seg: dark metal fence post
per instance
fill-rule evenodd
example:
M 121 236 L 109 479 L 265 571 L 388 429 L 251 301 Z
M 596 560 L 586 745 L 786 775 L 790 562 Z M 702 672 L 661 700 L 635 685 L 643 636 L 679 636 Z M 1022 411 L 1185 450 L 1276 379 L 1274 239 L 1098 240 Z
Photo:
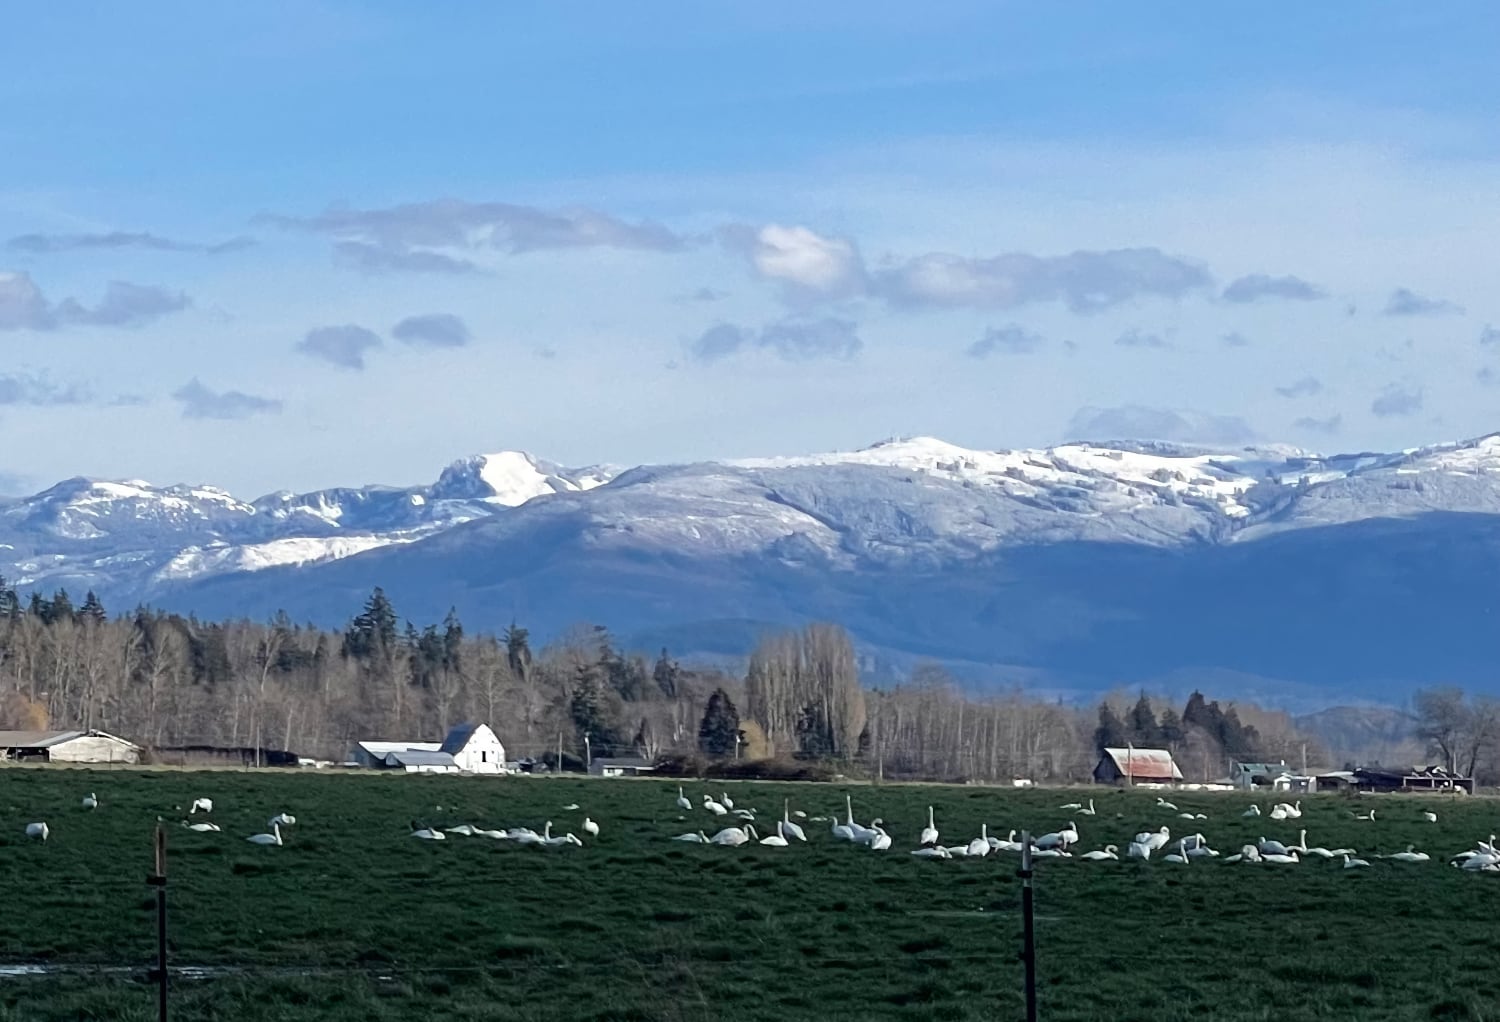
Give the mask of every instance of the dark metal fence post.
M 148 975 L 156 981 L 158 989 L 158 1022 L 168 1022 L 167 928 L 166 864 L 166 842 L 164 826 L 159 822 L 155 831 L 154 852 L 154 873 L 147 878 L 148 885 L 156 889 L 157 921 L 157 965 Z
M 1021 955 L 1024 965 L 1024 975 L 1026 1014 L 1026 1022 L 1037 1022 L 1036 957 L 1034 921 L 1033 863 L 1031 834 L 1024 830 L 1021 835 L 1021 866 L 1018 874 L 1022 881 L 1023 947 Z

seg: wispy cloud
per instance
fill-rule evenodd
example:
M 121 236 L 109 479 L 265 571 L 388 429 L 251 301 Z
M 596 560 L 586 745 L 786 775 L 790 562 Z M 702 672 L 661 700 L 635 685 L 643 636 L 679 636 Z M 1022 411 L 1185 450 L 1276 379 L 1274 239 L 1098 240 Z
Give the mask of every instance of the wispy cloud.
M 1114 342 L 1116 346 L 1150 349 L 1169 349 L 1174 346 L 1169 341 L 1159 334 L 1132 328 L 1117 337 Z
M 1003 327 L 988 329 L 983 336 L 968 347 L 967 354 L 975 358 L 983 358 L 993 354 L 1025 354 L 1037 351 L 1045 344 L 1045 340 L 1041 335 L 1028 331 L 1016 324 L 1010 324 Z
M 54 304 L 50 302 L 28 274 L 19 272 L 0 273 L 0 330 L 26 329 L 44 331 L 70 324 L 121 327 L 139 326 L 188 307 L 192 302 L 185 294 L 154 286 L 115 281 L 109 283 L 100 302 L 89 307 L 70 297 Z
M 1326 418 L 1303 417 L 1296 419 L 1293 423 L 1294 428 L 1304 431 L 1314 432 L 1329 435 L 1335 435 L 1340 431 L 1342 424 L 1342 415 L 1335 414 Z
M 1387 316 L 1427 316 L 1461 314 L 1465 311 L 1463 307 L 1451 301 L 1424 296 L 1405 288 L 1398 288 L 1390 295 L 1382 312 Z
M 237 251 L 254 246 L 257 242 L 251 237 L 239 236 L 216 243 L 198 243 L 181 241 L 146 232 L 114 232 L 73 234 L 26 234 L 11 238 L 7 244 L 10 249 L 30 254 L 48 254 L 93 249 L 114 250 L 131 248 L 156 251 L 179 252 L 194 252 L 215 255 Z
M 1252 442 L 1258 435 L 1243 418 L 1190 410 L 1175 410 L 1134 405 L 1113 408 L 1083 407 L 1075 413 L 1067 427 L 1068 436 L 1080 440 L 1155 440 L 1186 443 L 1200 443 L 1218 446 L 1231 446 Z
M 339 265 L 365 273 L 374 274 L 391 272 L 463 275 L 481 272 L 480 267 L 471 260 L 453 257 L 440 252 L 426 250 L 386 248 L 364 242 L 344 241 L 333 245 L 334 261 Z
M 463 347 L 471 340 L 471 333 L 462 319 L 455 315 L 443 313 L 435 313 L 408 317 L 400 321 L 392 328 L 391 335 L 397 340 L 407 345 L 423 347 Z
M 353 324 L 323 327 L 310 330 L 296 348 L 302 353 L 340 368 L 361 371 L 366 368 L 365 352 L 384 346 L 380 337 L 369 329 Z
M 1323 388 L 1321 381 L 1311 376 L 1305 376 L 1288 385 L 1274 387 L 1275 393 L 1285 398 L 1292 399 L 1319 394 Z
M 195 377 L 172 394 L 173 399 L 181 404 L 181 417 L 191 419 L 213 419 L 224 420 L 243 419 L 260 414 L 279 414 L 284 406 L 280 400 L 265 398 L 234 390 L 213 391 Z
M 1421 411 L 1424 403 L 1424 396 L 1421 387 L 1391 383 L 1371 402 L 1370 411 L 1380 418 L 1408 416 Z
M 1221 344 L 1227 347 L 1246 347 L 1250 345 L 1250 340 L 1243 334 L 1237 331 L 1231 331 L 1220 336 L 1219 340 Z
M 66 385 L 55 383 L 46 376 L 22 372 L 0 375 L 0 405 L 23 405 L 36 406 L 75 405 L 89 402 L 92 398 L 87 389 L 75 384 Z
M 1263 274 L 1253 274 L 1238 278 L 1227 285 L 1222 294 L 1223 300 L 1234 303 L 1249 303 L 1267 299 L 1276 299 L 1298 301 L 1309 301 L 1318 300 L 1328 297 L 1323 290 L 1300 278 L 1288 275 L 1275 277 Z
M 1098 312 L 1143 297 L 1177 299 L 1208 287 L 1212 282 L 1206 267 L 1151 247 L 1105 251 L 1078 251 L 1055 258 L 1016 252 L 983 259 L 936 252 L 908 260 L 874 274 L 873 291 L 894 305 L 914 307 L 1012 308 L 1033 303 L 1059 301 L 1076 313 Z
M 728 296 L 727 292 L 705 286 L 677 296 L 676 301 L 689 303 L 712 302 L 720 301 Z
M 1481 331 L 1478 340 L 1480 345 L 1486 347 L 1493 347 L 1500 346 L 1500 329 L 1488 324 Z
M 333 207 L 313 216 L 264 215 L 258 220 L 284 228 L 310 231 L 336 240 L 335 257 L 341 264 L 370 272 L 393 271 L 451 273 L 473 272 L 476 266 L 468 260 L 449 256 L 440 250 L 490 250 L 513 254 L 544 250 L 600 248 L 675 251 L 687 246 L 688 240 L 660 224 L 648 221 L 631 222 L 594 209 L 576 208 L 553 211 L 524 205 L 447 198 L 371 209 Z
M 856 325 L 850 321 L 833 318 L 810 319 L 788 318 L 756 330 L 731 324 L 719 324 L 706 331 L 689 346 L 689 354 L 696 361 L 704 363 L 716 362 L 745 350 L 758 349 L 767 350 L 788 361 L 799 361 L 817 359 L 850 360 L 862 350 L 863 342 L 858 336 Z

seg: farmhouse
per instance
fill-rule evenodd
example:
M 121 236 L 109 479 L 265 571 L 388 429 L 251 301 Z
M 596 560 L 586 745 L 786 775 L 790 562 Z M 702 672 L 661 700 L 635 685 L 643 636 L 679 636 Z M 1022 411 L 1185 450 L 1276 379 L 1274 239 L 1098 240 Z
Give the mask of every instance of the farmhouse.
M 139 762 L 141 753 L 140 747 L 124 739 L 93 729 L 83 730 L 28 731 L 0 731 L 0 759 L 37 762 L 98 763 L 134 764 Z
M 459 772 L 489 774 L 501 774 L 507 772 L 504 747 L 490 727 L 484 724 L 463 724 L 451 729 L 443 742 L 363 741 L 356 743 L 350 758 L 354 765 L 378 769 L 397 769 L 409 772 Z
M 1095 783 L 1124 785 L 1145 784 L 1173 784 L 1183 780 L 1183 776 L 1168 750 L 1158 749 L 1144 749 L 1106 748 L 1093 773 Z

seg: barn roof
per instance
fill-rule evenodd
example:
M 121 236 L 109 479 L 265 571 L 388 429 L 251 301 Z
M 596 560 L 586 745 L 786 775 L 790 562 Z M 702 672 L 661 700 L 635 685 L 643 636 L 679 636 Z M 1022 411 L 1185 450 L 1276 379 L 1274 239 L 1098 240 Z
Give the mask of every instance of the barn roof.
M 0 748 L 46 748 L 84 737 L 104 738 L 134 748 L 134 744 L 116 736 L 97 730 L 75 730 L 0 730 Z
M 440 747 L 441 751 L 451 755 L 462 751 L 481 725 L 476 723 L 468 723 L 454 726 L 449 731 Z
M 1143 749 L 1107 748 L 1103 751 L 1122 775 L 1135 777 L 1180 780 L 1184 777 L 1173 760 L 1170 751 L 1161 749 Z
M 452 755 L 444 752 L 404 749 L 388 753 L 384 758 L 387 763 L 396 766 L 414 767 L 427 766 L 440 766 L 456 768 L 457 764 Z
M 407 742 L 367 740 L 356 742 L 357 746 L 378 759 L 392 752 L 407 751 L 421 751 L 436 752 L 441 749 L 440 743 L 430 742 Z

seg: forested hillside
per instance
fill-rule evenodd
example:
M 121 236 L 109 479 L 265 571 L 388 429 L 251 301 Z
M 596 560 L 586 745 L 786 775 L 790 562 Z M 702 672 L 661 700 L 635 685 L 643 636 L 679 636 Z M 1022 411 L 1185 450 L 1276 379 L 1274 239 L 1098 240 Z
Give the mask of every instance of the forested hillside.
M 1115 694 L 1094 712 L 1034 697 L 1019 689 L 977 698 L 967 694 L 937 665 L 922 665 L 902 684 L 876 689 L 862 685 L 851 640 L 838 625 L 820 624 L 764 636 L 741 674 L 680 663 L 665 649 L 647 655 L 620 648 L 606 627 L 585 625 L 538 649 L 520 623 L 494 633 L 470 632 L 456 615 L 422 627 L 404 620 L 379 588 L 339 632 L 297 624 L 283 614 L 268 621 L 207 621 L 142 608 L 113 618 L 90 592 L 78 605 L 65 592 L 24 598 L 0 585 L 0 727 L 94 727 L 126 736 L 150 748 L 188 744 L 285 749 L 340 761 L 360 738 L 437 740 L 452 723 L 485 720 L 501 735 L 511 756 L 553 757 L 560 741 L 567 756 L 687 753 L 726 757 L 818 759 L 888 777 L 1063 780 L 1087 777 L 1099 746 L 1127 742 L 1173 747 L 1191 776 L 1219 776 L 1230 758 L 1292 758 L 1305 742 L 1285 715 L 1193 697 L 1181 710 L 1141 696 Z

